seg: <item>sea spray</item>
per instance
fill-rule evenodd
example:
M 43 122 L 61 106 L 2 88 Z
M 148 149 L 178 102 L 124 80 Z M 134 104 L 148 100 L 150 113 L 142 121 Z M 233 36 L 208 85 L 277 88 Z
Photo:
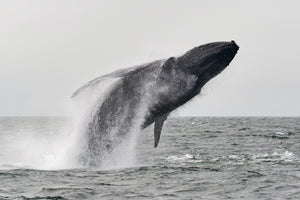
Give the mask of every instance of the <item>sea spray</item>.
M 86 139 L 87 141 L 86 131 L 87 125 L 93 115 L 94 106 L 101 103 L 109 89 L 119 80 L 116 78 L 105 80 L 95 87 L 86 89 L 78 98 L 70 102 L 71 118 L 30 117 L 24 118 L 12 118 L 7 122 L 12 128 L 12 130 L 4 130 L 10 134 L 0 134 L 1 145 L 0 164 L 0 169 L 25 168 L 47 170 L 52 170 L 74 168 L 79 168 L 86 167 L 80 161 L 80 157 L 86 149 Z M 17 127 L 13 126 L 18 123 Z
M 69 161 L 64 159 L 70 132 L 70 121 L 65 118 L 37 117 L 22 117 L 18 118 L 10 118 L 2 124 L 11 124 L 11 130 L 2 130 L 0 137 L 1 143 L 1 147 L 0 166 L 6 168 L 29 168 L 46 170 L 51 169 L 59 169 L 71 167 L 74 168 Z
M 144 121 L 145 117 L 148 113 L 149 102 L 151 102 L 151 95 L 149 84 L 147 84 L 142 88 L 139 89 L 143 94 L 141 99 L 139 99 L 139 103 L 134 107 L 127 106 L 123 112 L 119 113 L 118 118 L 125 119 L 129 113 L 135 113 L 129 126 L 125 128 L 127 130 L 119 130 L 125 127 L 121 124 L 118 124 L 114 127 L 109 127 L 109 130 L 101 130 L 98 132 L 93 132 L 93 134 L 104 134 L 103 132 L 110 131 L 105 135 L 106 139 L 104 139 L 105 142 L 100 144 L 97 148 L 98 151 L 101 151 L 98 158 L 90 157 L 87 159 L 94 159 L 92 160 L 88 160 L 89 164 L 92 162 L 99 167 L 103 169 L 119 168 L 130 167 L 136 164 L 135 155 L 137 137 L 141 130 L 142 125 Z M 99 109 L 104 101 L 98 101 L 94 107 L 94 109 Z M 93 118 L 96 113 L 95 111 L 89 111 L 93 113 L 91 116 Z M 106 149 L 106 142 L 108 142 L 110 146 Z M 88 137 L 88 134 L 85 134 L 85 137 Z M 85 124 L 91 123 L 91 121 L 87 123 Z M 113 87 L 112 85 L 110 91 Z M 108 95 L 106 93 L 104 96 Z M 114 84 L 117 85 L 117 83 Z
M 72 105 L 73 110 L 72 114 L 73 122 L 73 135 L 74 139 L 70 149 L 76 155 L 76 159 L 80 166 L 87 167 L 87 163 L 89 162 L 88 151 L 89 151 L 88 146 L 88 137 L 87 133 L 89 126 L 89 124 L 94 117 L 96 113 L 97 108 L 101 105 L 109 93 L 118 82 L 120 78 L 108 78 L 101 80 L 101 83 L 95 84 L 91 87 L 84 88 L 84 90 L 80 91 L 79 95 L 76 94 L 76 98 L 73 98 L 73 107 Z M 100 132 L 96 134 L 101 134 Z
M 136 161 L 136 145 L 138 136 L 141 131 L 142 123 L 143 125 L 145 117 L 148 114 L 148 110 L 150 99 L 149 85 L 146 85 L 143 89 L 145 94 L 136 108 L 127 108 L 130 109 L 136 109 L 136 114 L 133 121 L 131 126 L 125 136 L 121 137 L 121 141 L 117 142 L 112 151 L 106 154 L 106 157 L 102 161 L 101 169 L 124 168 L 131 167 L 137 164 Z M 117 135 L 113 135 L 113 137 L 120 137 Z M 113 138 L 113 140 L 117 140 L 120 138 Z M 127 112 L 123 113 L 126 114 Z

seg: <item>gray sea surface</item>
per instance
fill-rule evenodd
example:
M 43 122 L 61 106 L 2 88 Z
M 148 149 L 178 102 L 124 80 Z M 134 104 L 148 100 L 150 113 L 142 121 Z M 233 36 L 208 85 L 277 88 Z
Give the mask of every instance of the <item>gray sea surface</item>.
M 52 163 L 66 162 L 66 160 L 58 160 L 50 153 L 68 144 L 68 137 L 62 137 L 59 142 L 55 142 L 64 129 L 69 120 L 64 118 L 46 117 L 0 117 L 0 199 L 158 199 L 162 200 L 173 199 L 291 199 L 300 199 L 300 118 L 262 117 L 179 117 L 168 119 L 164 127 L 158 148 L 153 148 L 153 126 L 146 129 L 137 136 L 137 142 L 134 152 L 135 162 L 130 166 L 120 168 L 112 166 L 106 169 L 72 167 L 57 169 L 51 169 Z

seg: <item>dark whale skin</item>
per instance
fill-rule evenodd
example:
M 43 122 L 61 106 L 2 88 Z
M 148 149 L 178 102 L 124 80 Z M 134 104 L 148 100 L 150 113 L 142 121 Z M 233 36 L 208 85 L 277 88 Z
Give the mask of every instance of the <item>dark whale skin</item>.
M 113 149 L 115 145 L 119 144 L 129 131 L 133 128 L 143 129 L 155 122 L 155 147 L 157 146 L 163 124 L 169 113 L 187 102 L 200 93 L 201 89 L 207 82 L 220 73 L 228 66 L 236 54 L 239 48 L 235 42 L 218 42 L 210 43 L 196 47 L 187 52 L 181 56 L 152 62 L 135 67 L 115 72 L 98 78 L 88 83 L 74 93 L 74 96 L 78 95 L 81 91 L 96 84 L 101 84 L 102 78 L 119 78 L 118 82 L 111 89 L 109 93 L 101 104 L 95 106 L 92 117 L 88 124 L 87 132 L 88 138 L 88 144 L 86 158 L 89 165 L 98 165 L 104 153 Z

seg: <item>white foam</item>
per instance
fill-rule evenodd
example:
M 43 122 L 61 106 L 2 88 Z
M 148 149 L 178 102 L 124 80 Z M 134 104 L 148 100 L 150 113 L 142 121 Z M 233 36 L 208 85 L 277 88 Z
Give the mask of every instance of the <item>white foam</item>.
M 178 155 L 170 156 L 166 159 L 169 161 L 174 162 L 180 161 L 181 162 L 190 160 L 194 160 L 197 158 L 193 155 L 188 153 L 184 155 Z
M 279 161 L 290 162 L 299 161 L 299 160 L 298 156 L 294 154 L 295 153 L 289 151 L 279 152 L 275 151 L 275 152 L 270 154 L 268 153 L 263 153 L 254 155 L 251 157 L 254 162 L 262 162 L 260 161 L 275 162 Z

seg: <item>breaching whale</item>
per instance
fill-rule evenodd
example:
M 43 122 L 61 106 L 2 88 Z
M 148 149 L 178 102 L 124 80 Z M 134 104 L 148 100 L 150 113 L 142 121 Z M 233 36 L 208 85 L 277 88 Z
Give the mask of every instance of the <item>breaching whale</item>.
M 235 41 L 229 42 L 217 42 L 205 44 L 191 49 L 181 56 L 156 61 L 131 68 L 117 71 L 107 75 L 102 76 L 91 81 L 80 88 L 73 94 L 73 98 L 77 96 L 83 91 L 96 85 L 101 87 L 102 81 L 111 78 L 117 78 L 118 81 L 106 92 L 104 99 L 98 101 L 93 107 L 92 113 L 87 124 L 86 133 L 88 138 L 87 143 L 86 161 L 90 165 L 97 165 L 101 162 L 101 158 L 105 152 L 109 151 L 119 144 L 132 127 L 143 129 L 154 123 L 154 147 L 158 146 L 163 125 L 169 114 L 174 110 L 187 102 L 200 93 L 201 89 L 207 82 L 225 69 L 230 63 L 236 54 L 239 48 Z

